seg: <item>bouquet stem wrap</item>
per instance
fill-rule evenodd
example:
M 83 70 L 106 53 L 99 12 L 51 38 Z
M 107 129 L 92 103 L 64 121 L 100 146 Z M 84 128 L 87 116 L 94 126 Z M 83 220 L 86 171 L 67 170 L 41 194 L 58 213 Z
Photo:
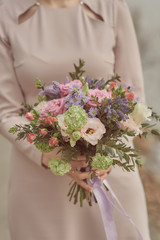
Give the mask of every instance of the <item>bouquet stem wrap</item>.
M 93 192 L 95 196 L 99 206 L 103 222 L 107 240 L 118 240 L 118 238 L 115 224 L 114 222 L 112 213 L 113 209 L 115 209 L 122 215 L 128 219 L 135 228 L 136 232 L 137 232 L 138 240 L 143 240 L 143 238 L 139 231 L 137 227 L 131 218 L 126 212 L 121 204 L 119 200 L 113 191 L 108 182 L 106 179 L 105 179 L 102 184 L 101 180 L 97 177 L 94 177 L 93 181 L 89 180 L 88 179 L 88 184 L 92 186 L 93 188 Z M 108 188 L 110 195 L 110 197 L 109 198 L 107 194 L 103 186 L 103 184 Z M 117 206 L 114 204 L 117 203 Z

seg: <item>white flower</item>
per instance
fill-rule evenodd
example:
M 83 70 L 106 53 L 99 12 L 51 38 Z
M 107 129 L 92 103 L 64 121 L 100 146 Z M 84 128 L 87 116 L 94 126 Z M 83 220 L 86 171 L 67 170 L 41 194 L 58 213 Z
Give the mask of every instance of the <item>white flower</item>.
M 141 124 L 136 122 L 133 120 L 132 116 L 129 116 L 129 119 L 125 120 L 127 121 L 122 121 L 120 122 L 122 130 L 125 130 L 127 127 L 129 131 L 135 131 L 137 135 L 142 133 L 141 126 Z
M 135 107 L 134 110 L 131 115 L 132 116 L 134 121 L 138 123 L 148 120 L 149 121 L 152 120 L 148 118 L 151 117 L 152 111 L 149 109 L 148 108 L 144 103 L 138 102 Z
M 39 114 L 42 109 L 47 103 L 46 101 L 41 101 L 38 105 L 34 107 L 34 110 L 38 112 Z
M 81 134 L 82 138 L 93 145 L 95 145 L 99 142 L 97 141 L 100 140 L 103 136 L 103 135 L 106 131 L 105 127 L 101 121 L 97 118 L 89 118 L 86 124 L 81 130 Z
M 70 137 L 70 135 L 66 133 L 66 131 L 68 127 L 65 123 L 64 118 L 64 114 L 59 114 L 57 117 L 58 123 L 61 133 L 63 137 L 66 142 L 69 141 Z

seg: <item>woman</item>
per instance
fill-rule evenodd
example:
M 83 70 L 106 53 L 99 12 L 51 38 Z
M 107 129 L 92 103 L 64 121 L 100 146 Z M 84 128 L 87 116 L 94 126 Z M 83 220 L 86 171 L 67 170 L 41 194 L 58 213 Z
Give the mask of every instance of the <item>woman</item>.
M 48 84 L 53 80 L 62 82 L 79 58 L 85 59 L 86 74 L 98 78 L 103 77 L 107 79 L 115 73 L 119 74 L 124 82 L 128 82 L 136 87 L 137 95 L 143 99 L 143 82 L 139 54 L 133 26 L 125 0 L 85 0 L 81 3 L 77 0 L 42 0 L 38 2 L 34 0 L 10 0 L 0 6 L 0 81 L 1 85 L 0 92 L 0 100 L 1 104 L 0 111 L 0 125 L 1 133 L 13 143 L 11 158 L 9 193 L 9 220 L 11 240 L 47 240 L 60 239 L 71 240 L 106 239 L 99 211 L 97 204 L 90 208 L 86 205 L 81 209 L 68 201 L 66 194 L 71 177 L 89 190 L 93 191 L 83 181 L 88 175 L 81 175 L 76 169 L 84 164 L 83 156 L 72 164 L 73 169 L 69 174 L 63 177 L 54 176 L 50 171 L 45 169 L 51 157 L 56 153 L 42 154 L 31 145 L 24 141 L 15 142 L 14 137 L 8 133 L 9 128 L 15 124 L 21 124 L 26 122 L 26 118 L 18 116 L 21 101 L 31 104 L 36 100 L 35 78 L 38 77 Z M 142 185 L 137 171 L 133 173 L 127 173 L 118 168 L 114 168 L 108 177 L 110 183 L 128 213 L 133 219 L 141 232 L 145 240 L 149 240 L 145 200 Z M 124 217 L 115 214 L 115 219 L 118 231 L 119 240 L 137 240 L 135 229 Z M 98 174 L 103 179 L 107 173 L 100 170 Z

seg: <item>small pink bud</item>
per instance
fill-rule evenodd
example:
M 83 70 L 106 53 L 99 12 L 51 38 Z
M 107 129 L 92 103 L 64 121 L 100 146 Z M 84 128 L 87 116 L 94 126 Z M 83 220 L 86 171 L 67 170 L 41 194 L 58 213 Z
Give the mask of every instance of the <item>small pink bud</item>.
M 56 117 L 53 117 L 53 121 L 56 122 L 58 121 Z
M 27 141 L 31 143 L 36 139 L 37 135 L 36 134 L 28 133 L 27 136 Z
M 25 115 L 26 118 L 30 120 L 33 120 L 34 116 L 34 114 L 30 112 L 27 112 Z
M 46 135 L 47 133 L 48 132 L 44 129 L 40 129 L 42 130 L 39 132 L 41 135 Z
M 57 138 L 53 137 L 51 137 L 49 141 L 49 146 L 52 147 L 56 145 L 57 144 L 58 144 Z
M 50 125 L 54 125 L 55 120 L 54 122 L 54 117 L 49 116 L 45 119 L 45 123 Z
M 134 100 L 135 96 L 133 92 L 128 92 L 130 93 L 126 93 L 125 97 L 129 100 Z
M 111 89 L 116 87 L 116 82 L 110 82 L 110 87 Z

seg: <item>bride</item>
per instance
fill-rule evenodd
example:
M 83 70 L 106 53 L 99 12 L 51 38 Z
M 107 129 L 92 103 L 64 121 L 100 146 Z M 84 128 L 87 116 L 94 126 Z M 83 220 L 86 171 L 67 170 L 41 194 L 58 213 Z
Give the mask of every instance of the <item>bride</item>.
M 80 157 L 72 163 L 72 171 L 64 177 L 54 176 L 48 168 L 48 163 L 52 156 L 56 155 L 55 151 L 48 154 L 42 154 L 35 147 L 24 141 L 15 142 L 13 136 L 8 133 L 9 128 L 15 124 L 23 124 L 28 120 L 19 116 L 20 102 L 26 102 L 32 105 L 36 99 L 35 78 L 38 77 L 48 84 L 53 80 L 62 82 L 75 62 L 80 58 L 84 59 L 86 63 L 85 68 L 87 75 L 108 79 L 116 73 L 120 75 L 123 81 L 135 86 L 137 95 L 140 99 L 144 99 L 142 71 L 137 43 L 131 17 L 125 0 L 86 0 L 82 1 L 76 0 L 7 0 L 0 7 L 0 81 L 1 85 L 0 92 L 0 133 L 13 143 L 11 156 L 8 211 L 11 240 L 82 240 L 106 239 L 99 210 L 96 204 L 91 208 L 87 204 L 81 209 L 68 201 L 66 194 L 71 177 L 85 188 L 92 192 L 92 188 L 83 181 L 88 177 L 88 173 L 81 173 L 75 169 L 85 166 L 84 158 Z M 97 174 L 102 179 L 107 178 L 125 209 L 135 222 L 145 240 L 149 240 L 148 224 L 146 206 L 143 188 L 137 169 L 132 173 L 123 172 L 120 168 L 116 167 L 107 171 L 97 170 Z M 119 240 L 137 240 L 135 230 L 125 218 L 115 213 L 114 217 L 117 227 Z

